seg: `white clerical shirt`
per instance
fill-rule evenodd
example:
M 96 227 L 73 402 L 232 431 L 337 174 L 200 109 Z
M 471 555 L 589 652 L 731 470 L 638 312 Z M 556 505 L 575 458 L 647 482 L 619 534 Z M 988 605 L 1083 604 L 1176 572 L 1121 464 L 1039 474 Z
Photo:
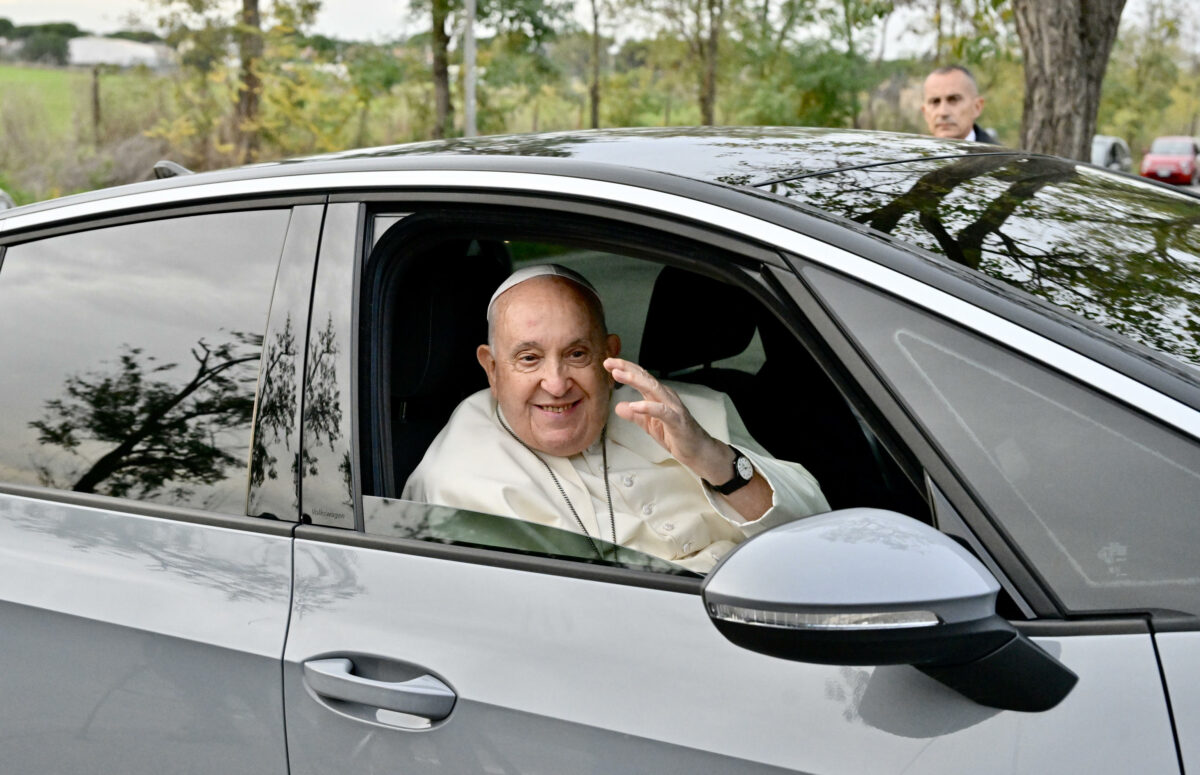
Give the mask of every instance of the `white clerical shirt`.
M 405 485 L 403 499 L 517 518 L 579 532 L 579 526 L 546 468 L 549 464 L 588 534 L 706 573 L 723 555 L 747 537 L 782 522 L 828 510 L 828 505 L 813 476 L 799 464 L 773 459 L 750 436 L 728 396 L 704 387 L 670 382 L 694 417 L 710 435 L 743 451 L 773 489 L 772 507 L 759 519 L 749 523 L 635 424 L 618 417 L 612 409 L 620 401 L 640 400 L 639 392 L 622 385 L 612 395 L 606 438 L 609 482 L 616 530 L 615 542 L 608 512 L 600 440 L 578 455 L 563 457 L 533 452 L 516 441 L 498 422 L 496 402 L 487 389 L 472 395 L 460 404 Z

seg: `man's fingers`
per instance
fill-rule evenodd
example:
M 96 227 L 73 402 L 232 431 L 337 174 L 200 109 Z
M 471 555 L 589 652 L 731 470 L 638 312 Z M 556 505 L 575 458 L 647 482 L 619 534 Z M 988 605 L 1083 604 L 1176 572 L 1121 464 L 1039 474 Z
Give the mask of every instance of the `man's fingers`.
M 621 402 L 617 404 L 616 409 L 618 415 L 627 420 L 632 420 L 637 416 L 647 417 L 661 420 L 666 423 L 671 423 L 678 418 L 678 412 L 660 402 L 648 401 L 635 401 L 633 402 Z
M 639 391 L 647 399 L 661 401 L 676 402 L 676 396 L 673 392 L 642 367 L 630 361 L 618 358 L 609 358 L 604 361 L 604 366 L 613 376 L 616 381 L 630 386 Z

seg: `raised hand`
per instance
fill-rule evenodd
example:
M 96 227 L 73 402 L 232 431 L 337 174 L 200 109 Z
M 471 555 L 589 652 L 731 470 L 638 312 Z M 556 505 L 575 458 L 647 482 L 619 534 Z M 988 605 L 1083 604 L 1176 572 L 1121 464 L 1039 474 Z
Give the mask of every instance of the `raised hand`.
M 733 454 L 729 447 L 713 437 L 698 424 L 674 390 L 662 383 L 637 364 L 620 358 L 607 358 L 603 364 L 617 382 L 628 385 L 641 393 L 643 400 L 619 402 L 615 408 L 617 414 L 622 418 L 635 423 L 671 454 L 675 459 L 701 477 L 715 483 L 723 483 L 731 477 Z

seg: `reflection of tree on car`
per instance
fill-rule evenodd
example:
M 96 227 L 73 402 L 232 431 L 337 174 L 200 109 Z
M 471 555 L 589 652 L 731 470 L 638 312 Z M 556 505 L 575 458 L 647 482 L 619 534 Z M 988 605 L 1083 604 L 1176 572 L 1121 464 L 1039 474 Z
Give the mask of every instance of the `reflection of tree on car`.
M 255 377 L 253 366 L 260 357 L 261 338 L 234 332 L 232 341 L 213 347 L 202 339 L 189 351 L 194 362 L 193 371 L 184 383 L 169 378 L 180 373 L 178 363 L 160 363 L 141 349 L 127 345 L 116 368 L 106 373 L 92 372 L 67 378 L 62 397 L 46 401 L 44 418 L 30 422 L 42 444 L 59 447 L 85 460 L 85 467 L 56 474 L 47 463 L 38 467 L 43 485 L 67 487 L 77 492 L 94 492 L 117 497 L 152 497 L 167 489 L 180 501 L 190 495 L 195 485 L 213 485 L 226 477 L 226 470 L 241 463 L 224 434 L 248 427 L 253 410 Z M 82 455 L 80 449 L 91 441 L 110 448 L 94 459 Z M 66 485 L 58 481 L 64 476 L 74 481 Z
M 1200 248 L 1200 225 L 1189 197 L 1163 197 L 1161 191 L 1063 159 L 1031 155 L 978 153 L 949 159 L 925 160 L 802 176 L 772 184 L 774 192 L 807 201 L 996 278 L 1183 361 L 1195 360 L 1200 354 L 1200 334 L 1193 321 L 1200 317 L 1200 266 L 1193 257 Z M 1140 290 L 1151 277 L 1157 293 L 1149 296 Z

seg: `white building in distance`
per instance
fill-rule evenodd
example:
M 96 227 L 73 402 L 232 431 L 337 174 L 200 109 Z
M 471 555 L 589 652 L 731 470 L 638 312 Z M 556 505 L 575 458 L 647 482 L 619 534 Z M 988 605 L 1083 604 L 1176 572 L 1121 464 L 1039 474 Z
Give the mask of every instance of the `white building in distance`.
M 143 65 L 156 70 L 174 67 L 173 55 L 169 47 L 163 44 L 150 44 L 116 38 L 94 37 L 79 37 L 69 40 L 68 63 L 73 66 L 84 66 L 107 65 L 119 67 L 132 67 Z

